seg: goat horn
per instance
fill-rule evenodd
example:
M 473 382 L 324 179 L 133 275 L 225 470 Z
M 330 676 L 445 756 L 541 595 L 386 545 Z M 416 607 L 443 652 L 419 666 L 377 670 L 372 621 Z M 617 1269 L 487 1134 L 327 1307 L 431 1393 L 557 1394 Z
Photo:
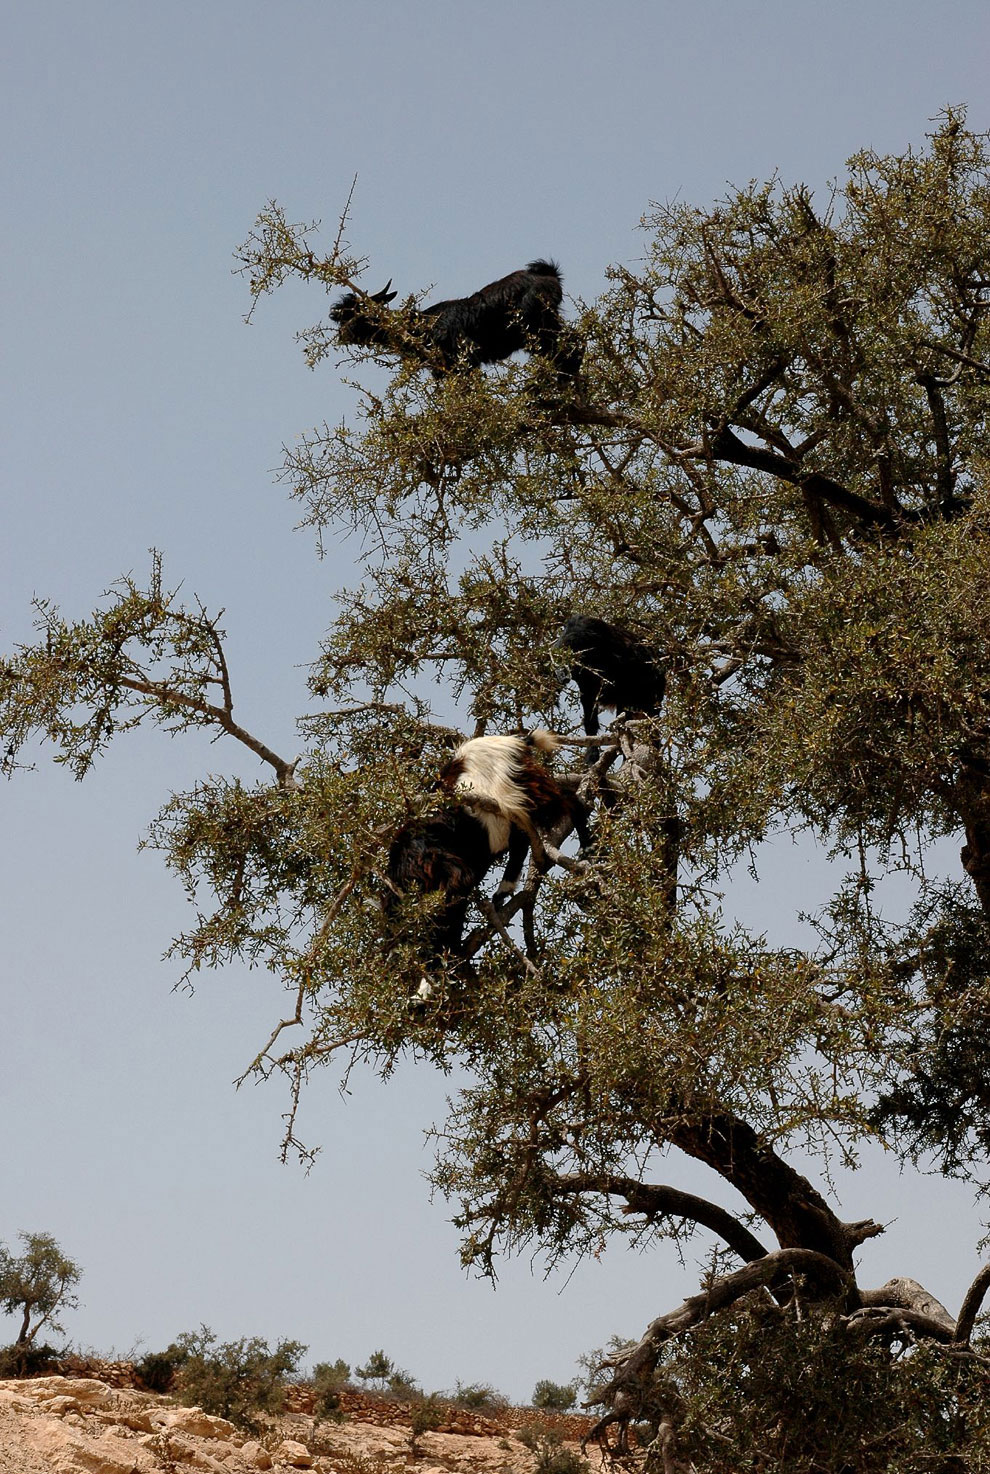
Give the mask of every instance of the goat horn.
M 388 291 L 391 286 L 391 277 L 385 287 L 379 292 L 371 295 L 371 300 L 375 302 L 387 303 L 394 299 L 397 293 Z

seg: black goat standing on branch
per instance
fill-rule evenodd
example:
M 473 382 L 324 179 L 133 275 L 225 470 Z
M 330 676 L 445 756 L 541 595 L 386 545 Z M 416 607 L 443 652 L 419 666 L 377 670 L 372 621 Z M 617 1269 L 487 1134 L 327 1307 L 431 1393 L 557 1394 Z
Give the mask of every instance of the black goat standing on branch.
M 390 291 L 391 280 L 381 292 L 370 294 L 349 292 L 335 303 L 329 315 L 338 328 L 337 337 L 342 346 L 379 347 L 388 352 L 419 359 L 439 373 L 462 364 L 469 367 L 502 361 L 521 348 L 539 354 L 555 365 L 561 378 L 572 378 L 580 368 L 584 351 L 576 333 L 561 320 L 562 284 L 558 265 L 537 259 L 527 266 L 479 289 L 473 295 L 394 315 L 387 307 L 397 294 Z
M 433 818 L 413 818 L 399 829 L 389 850 L 387 873 L 391 888 L 385 903 L 386 914 L 394 909 L 396 896 L 413 891 L 442 891 L 444 900 L 429 941 L 434 955 L 461 955 L 463 928 L 470 896 L 498 857 L 509 854 L 499 894 L 509 894 L 516 888 L 530 845 L 538 861 L 547 861 L 539 832 L 553 830 L 566 820 L 576 829 L 582 848 L 590 844 L 586 807 L 577 794 L 575 781 L 555 779 L 533 753 L 555 751 L 558 741 L 551 733 L 540 731 L 531 734 L 480 737 L 463 743 L 439 774 L 438 786 L 458 800 Z
M 384 907 L 387 916 L 395 910 L 397 897 L 413 891 L 442 893 L 443 899 L 439 913 L 432 922 L 430 951 L 437 958 L 443 954 L 460 955 L 463 930 L 471 894 L 482 881 L 497 857 L 492 851 L 485 823 L 461 805 L 450 805 L 435 817 L 411 819 L 398 830 L 389 849 L 387 871 L 390 888 L 386 893 Z
M 572 657 L 568 675 L 577 685 L 581 697 L 584 729 L 588 737 L 599 733 L 599 712 L 604 709 L 655 715 L 661 709 L 666 689 L 666 673 L 662 657 L 658 651 L 617 626 L 594 617 L 575 615 L 568 619 L 554 648 L 569 650 Z

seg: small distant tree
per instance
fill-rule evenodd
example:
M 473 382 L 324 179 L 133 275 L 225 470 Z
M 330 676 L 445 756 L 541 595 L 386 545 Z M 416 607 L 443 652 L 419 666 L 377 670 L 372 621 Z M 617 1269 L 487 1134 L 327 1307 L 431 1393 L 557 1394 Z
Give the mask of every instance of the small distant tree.
M 313 1383 L 315 1396 L 314 1407 L 314 1415 L 317 1420 L 321 1419 L 339 1421 L 342 1416 L 340 1409 L 340 1390 L 349 1383 L 351 1372 L 349 1364 L 339 1359 L 333 1363 L 323 1362 L 315 1364 L 313 1371 Z
M 390 1380 L 397 1372 L 398 1368 L 386 1354 L 382 1348 L 372 1352 L 365 1367 L 355 1367 L 355 1375 L 363 1381 L 374 1385 L 377 1390 L 384 1391 Z
M 536 1384 L 532 1398 L 532 1404 L 535 1408 L 558 1411 L 564 1411 L 574 1406 L 578 1389 L 574 1383 L 558 1384 L 548 1379 L 541 1379 Z
M 56 1317 L 57 1313 L 78 1307 L 78 1297 L 72 1292 L 83 1271 L 64 1254 L 51 1234 L 21 1232 L 18 1236 L 25 1251 L 17 1258 L 4 1245 L 0 1244 L 0 1306 L 6 1314 L 21 1314 L 21 1323 L 15 1344 L 19 1347 L 31 1346 L 42 1327 L 61 1333 L 64 1328 Z

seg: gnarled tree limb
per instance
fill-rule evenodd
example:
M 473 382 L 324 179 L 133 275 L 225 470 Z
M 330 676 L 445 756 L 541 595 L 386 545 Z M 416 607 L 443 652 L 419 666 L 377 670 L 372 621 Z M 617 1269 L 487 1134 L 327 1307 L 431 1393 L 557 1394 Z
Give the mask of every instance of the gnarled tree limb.
M 615 1367 L 615 1374 L 594 1400 L 600 1403 L 612 1402 L 612 1410 L 591 1429 L 582 1442 L 599 1441 L 613 1423 L 625 1423 L 642 1410 L 663 1343 L 688 1331 L 711 1315 L 723 1310 L 754 1290 L 772 1285 L 786 1274 L 802 1273 L 845 1300 L 857 1296 L 853 1274 L 827 1255 L 806 1249 L 788 1248 L 764 1256 L 729 1274 L 713 1279 L 705 1290 L 687 1298 L 678 1308 L 655 1319 L 635 1347 L 602 1365 Z
M 968 1344 L 976 1318 L 990 1285 L 990 1264 L 982 1268 L 965 1296 L 955 1327 L 955 1339 L 959 1342 Z
M 700 1197 L 666 1185 L 645 1184 L 619 1174 L 585 1172 L 563 1175 L 558 1178 L 558 1190 L 562 1193 L 592 1192 L 624 1198 L 628 1206 L 625 1211 L 642 1213 L 649 1219 L 667 1217 L 688 1219 L 716 1233 L 743 1260 L 749 1262 L 765 1257 L 768 1251 L 747 1228 L 723 1208 Z

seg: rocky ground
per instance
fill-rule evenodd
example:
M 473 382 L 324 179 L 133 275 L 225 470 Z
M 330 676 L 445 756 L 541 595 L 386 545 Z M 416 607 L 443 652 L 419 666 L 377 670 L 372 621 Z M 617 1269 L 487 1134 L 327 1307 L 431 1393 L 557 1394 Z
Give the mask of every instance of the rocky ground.
M 326 1474 L 417 1474 L 535 1474 L 536 1456 L 518 1437 L 528 1423 L 551 1427 L 574 1451 L 590 1423 L 585 1418 L 515 1409 L 482 1415 L 451 1407 L 440 1430 L 421 1434 L 412 1448 L 409 1405 L 381 1401 L 357 1392 L 342 1394 L 344 1421 L 314 1423 L 306 1388 L 291 1389 L 287 1414 L 255 1437 L 226 1421 L 132 1386 L 121 1364 L 104 1363 L 74 1374 L 0 1381 L 0 1474 L 189 1474 L 193 1471 L 214 1471 L 218 1474 L 247 1474 L 251 1471 L 310 1469 Z

